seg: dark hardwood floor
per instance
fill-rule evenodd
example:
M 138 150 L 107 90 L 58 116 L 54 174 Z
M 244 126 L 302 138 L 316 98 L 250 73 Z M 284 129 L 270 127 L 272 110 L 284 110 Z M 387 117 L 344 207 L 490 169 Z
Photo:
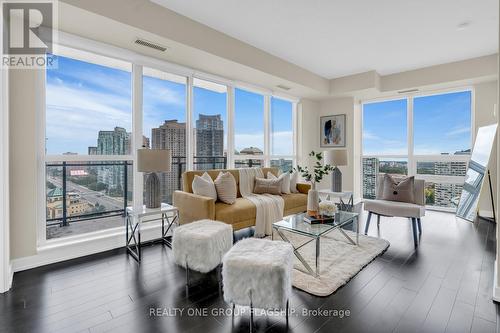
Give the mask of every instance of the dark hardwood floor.
M 462 221 L 447 213 L 430 212 L 422 221 L 423 232 L 419 249 L 414 250 L 410 224 L 407 220 L 382 218 L 379 230 L 375 222 L 371 224 L 370 235 L 383 237 L 391 242 L 390 248 L 330 297 L 316 297 L 295 289 L 291 301 L 292 314 L 289 321 L 288 332 L 496 332 L 498 320 L 498 306 L 491 300 L 495 254 L 495 225 L 483 220 L 473 223 Z M 192 285 L 187 296 L 185 288 L 185 271 L 174 264 L 171 250 L 161 245 L 144 247 L 143 260 L 140 266 L 121 249 L 51 265 L 15 274 L 12 290 L 0 296 L 0 332 L 7 332 L 205 332 L 249 332 L 249 312 L 243 312 L 233 318 L 220 313 L 230 309 L 219 294 L 216 274 L 201 275 L 193 272 L 191 276 Z M 256 332 L 283 332 L 287 330 L 284 315 L 265 316 L 257 314 L 254 320 Z M 318 310 L 349 310 L 350 315 L 341 318 L 318 312 Z M 150 311 L 155 308 L 171 310 L 161 316 L 150 316 Z M 173 309 L 184 309 L 182 315 L 174 316 Z M 307 309 L 317 312 L 308 314 Z M 198 316 L 189 316 L 197 311 Z

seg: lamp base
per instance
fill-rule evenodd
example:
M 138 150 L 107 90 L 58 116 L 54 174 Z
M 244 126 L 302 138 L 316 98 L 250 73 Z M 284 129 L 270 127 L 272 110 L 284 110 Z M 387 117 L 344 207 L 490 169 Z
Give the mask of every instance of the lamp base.
M 332 186 L 331 188 L 332 192 L 342 192 L 342 174 L 339 168 L 337 167 L 335 167 L 332 172 Z
M 152 172 L 147 175 L 146 184 L 145 204 L 147 208 L 159 208 L 161 205 L 160 186 L 160 182 L 158 177 L 156 173 Z

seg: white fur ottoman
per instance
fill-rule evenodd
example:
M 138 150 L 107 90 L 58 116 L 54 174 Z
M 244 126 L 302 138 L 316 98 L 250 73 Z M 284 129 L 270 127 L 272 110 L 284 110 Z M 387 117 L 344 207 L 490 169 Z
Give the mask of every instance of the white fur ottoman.
M 261 309 L 285 309 L 288 305 L 292 287 L 291 276 L 292 272 L 293 250 L 291 244 L 284 242 L 253 238 L 249 238 L 237 242 L 228 253 L 224 256 L 222 269 L 223 281 L 224 300 L 229 303 L 254 307 Z
M 217 267 L 221 262 L 223 256 L 231 249 L 233 242 L 233 230 L 231 225 L 221 222 L 210 220 L 202 220 L 182 225 L 174 229 L 172 246 L 175 262 L 179 265 L 187 269 L 191 269 L 199 272 L 206 273 Z

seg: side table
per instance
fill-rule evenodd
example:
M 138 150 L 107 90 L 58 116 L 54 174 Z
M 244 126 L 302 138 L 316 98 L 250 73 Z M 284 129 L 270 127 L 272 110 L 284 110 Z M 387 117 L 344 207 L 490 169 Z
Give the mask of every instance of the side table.
M 171 236 L 168 236 L 168 232 L 176 225 L 178 224 L 178 208 L 163 202 L 159 208 L 146 208 L 146 206 L 142 206 L 142 209 L 136 210 L 132 207 L 126 207 L 126 245 L 127 253 L 131 255 L 137 262 L 141 262 L 141 223 L 159 220 L 162 222 L 161 238 L 156 239 L 171 248 Z

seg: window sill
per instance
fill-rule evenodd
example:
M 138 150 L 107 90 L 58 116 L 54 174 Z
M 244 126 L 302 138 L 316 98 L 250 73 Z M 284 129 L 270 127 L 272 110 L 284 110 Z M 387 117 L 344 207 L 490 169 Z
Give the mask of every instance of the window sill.
M 124 247 L 125 245 L 125 227 L 120 227 L 77 236 L 66 237 L 64 239 L 50 240 L 37 248 L 37 254 L 32 256 L 19 258 L 12 260 L 13 271 L 17 272 L 41 266 L 89 255 Z M 159 238 L 161 233 L 161 221 L 154 221 L 141 225 L 141 241 L 145 242 Z

